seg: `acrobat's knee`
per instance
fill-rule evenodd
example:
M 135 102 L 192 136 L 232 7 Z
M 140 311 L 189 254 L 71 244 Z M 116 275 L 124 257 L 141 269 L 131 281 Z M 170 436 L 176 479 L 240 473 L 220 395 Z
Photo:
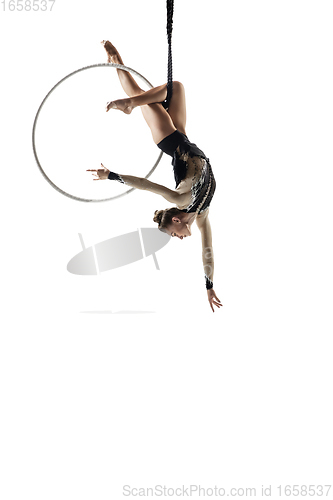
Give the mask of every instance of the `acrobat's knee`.
M 184 92 L 185 90 L 184 86 L 181 82 L 177 81 L 173 81 L 173 90 Z

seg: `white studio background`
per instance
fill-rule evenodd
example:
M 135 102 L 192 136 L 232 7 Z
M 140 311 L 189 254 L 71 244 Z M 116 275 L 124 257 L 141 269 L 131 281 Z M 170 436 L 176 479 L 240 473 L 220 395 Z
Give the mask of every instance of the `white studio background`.
M 92 204 L 73 201 L 52 189 L 39 172 L 33 155 L 31 135 L 34 118 L 42 99 L 61 78 L 82 67 L 107 61 L 100 40 L 111 39 L 127 64 L 158 86 L 167 79 L 166 7 L 163 0 L 85 2 L 56 0 L 52 12 L 14 11 L 0 10 L 1 62 L 2 271 L 1 384 L 1 497 L 5 500 L 31 499 L 106 499 L 123 497 L 123 485 L 138 487 L 197 485 L 205 487 L 257 487 L 272 485 L 272 497 L 278 485 L 323 485 L 332 483 L 332 361 L 332 89 L 332 1 L 266 0 L 191 1 L 175 0 L 173 46 L 175 79 L 185 84 L 188 114 L 187 135 L 210 157 L 218 187 L 210 210 L 215 256 L 214 287 L 224 306 L 213 314 L 208 305 L 201 261 L 200 235 L 194 226 L 192 238 L 173 240 L 157 254 L 160 271 L 156 270 L 152 257 L 96 277 L 73 276 L 66 271 L 67 262 L 82 249 L 78 234 L 82 234 L 86 246 L 144 227 L 153 227 L 153 211 L 169 205 L 156 195 L 137 191 L 114 202 Z M 115 79 L 115 95 L 108 95 L 104 76 L 97 91 L 97 80 L 81 74 L 77 80 L 83 108 L 68 96 L 75 94 L 74 76 L 62 110 L 53 107 L 59 134 L 53 153 L 60 168 L 76 168 L 78 190 L 86 183 L 85 160 L 98 169 L 100 162 L 120 173 L 134 173 L 133 162 L 144 176 L 159 154 L 137 109 L 129 116 L 104 111 L 105 102 L 124 96 Z M 173 187 L 171 159 L 165 156 L 150 180 Z M 87 188 L 112 193 L 120 186 L 97 182 Z M 98 131 L 89 142 L 94 122 Z M 73 150 L 68 136 L 73 129 Z

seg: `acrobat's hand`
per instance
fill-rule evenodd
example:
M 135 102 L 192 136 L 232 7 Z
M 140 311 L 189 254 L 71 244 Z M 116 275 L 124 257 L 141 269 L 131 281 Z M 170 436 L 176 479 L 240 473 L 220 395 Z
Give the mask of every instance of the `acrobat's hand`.
M 96 177 L 92 180 L 103 180 L 108 179 L 108 176 L 110 172 L 109 170 L 105 168 L 103 164 L 101 162 L 102 169 L 94 170 L 88 170 L 86 171 L 95 172 L 95 174 L 92 174 Z
M 211 307 L 212 311 L 215 312 L 213 306 L 214 305 L 219 308 L 219 307 L 223 306 L 223 305 L 219 299 L 217 297 L 215 292 L 212 288 L 207 290 L 208 299 Z

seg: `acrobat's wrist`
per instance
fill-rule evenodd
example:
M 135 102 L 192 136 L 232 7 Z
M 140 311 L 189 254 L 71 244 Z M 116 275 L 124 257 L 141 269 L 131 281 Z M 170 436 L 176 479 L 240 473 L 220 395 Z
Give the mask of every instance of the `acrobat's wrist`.
M 211 280 L 205 275 L 206 285 L 206 289 L 208 290 L 213 288 L 213 281 Z
M 108 175 L 108 179 L 111 180 L 115 180 L 119 182 L 124 183 L 124 182 L 121 176 L 118 174 L 110 171 Z

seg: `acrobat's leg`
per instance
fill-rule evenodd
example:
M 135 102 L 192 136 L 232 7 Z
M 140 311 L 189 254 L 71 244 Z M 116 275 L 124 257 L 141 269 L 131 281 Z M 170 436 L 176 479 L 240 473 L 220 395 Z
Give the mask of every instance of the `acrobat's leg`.
M 151 90 L 156 91 L 148 95 L 150 102 L 146 104 L 142 104 L 138 102 L 134 105 L 139 105 L 145 119 L 151 130 L 155 143 L 159 142 L 165 137 L 177 129 L 181 132 L 185 133 L 186 114 L 184 86 L 179 82 L 173 82 L 173 95 L 170 103 L 168 113 L 160 103 L 166 98 L 166 84 Z M 126 94 L 130 97 L 137 97 L 143 94 L 147 94 L 141 89 L 131 74 L 124 70 L 117 70 L 120 82 Z M 123 61 L 117 49 L 108 41 L 102 41 L 104 47 L 108 55 L 108 61 L 118 64 L 123 64 Z
M 186 135 L 185 126 L 186 128 L 186 112 L 185 91 L 184 87 L 182 83 L 178 81 L 173 81 L 173 93 L 169 105 L 168 112 L 171 117 L 174 124 L 177 129 L 182 133 Z
M 137 95 L 144 92 L 139 86 L 133 77 L 128 71 L 117 69 L 117 73 L 121 84 L 126 94 L 130 97 Z M 115 47 L 108 41 L 104 41 L 100 43 L 102 43 L 107 53 L 109 63 L 120 64 L 124 65 L 123 61 L 119 53 Z
M 169 114 L 166 111 L 161 104 L 154 103 L 141 106 L 142 113 L 147 123 L 151 130 L 154 142 L 156 143 L 160 142 L 163 138 L 175 131 L 176 129 Z M 128 71 L 116 69 L 124 91 L 130 98 L 145 93 L 139 86 L 131 74 Z M 103 41 L 102 43 L 108 55 L 108 61 L 117 64 L 123 64 L 123 61 L 117 49 L 108 41 Z

